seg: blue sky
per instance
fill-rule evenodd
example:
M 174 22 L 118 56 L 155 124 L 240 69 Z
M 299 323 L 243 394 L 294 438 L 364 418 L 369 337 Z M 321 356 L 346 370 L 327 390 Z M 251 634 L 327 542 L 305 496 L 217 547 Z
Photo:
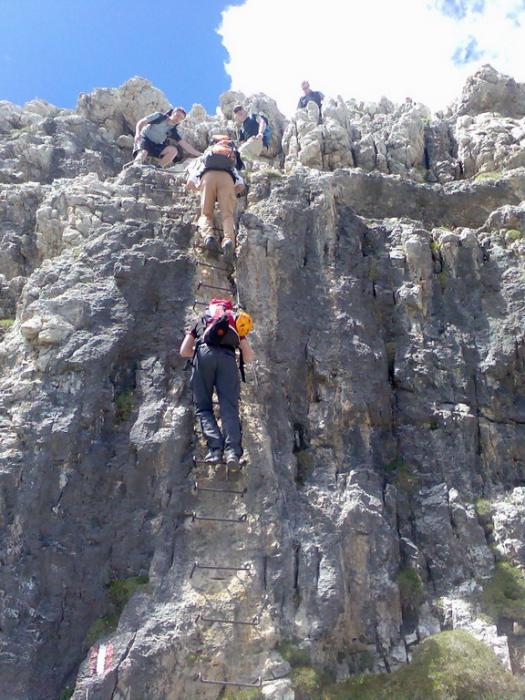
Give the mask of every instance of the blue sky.
M 372 101 L 384 95 L 398 103 L 409 96 L 434 110 L 443 109 L 459 95 L 466 78 L 485 62 L 521 81 L 525 81 L 525 0 L 341 0 L 322 0 L 322 4 L 295 0 L 145 0 L 0 0 L 0 98 L 20 104 L 37 96 L 63 107 L 74 107 L 79 93 L 99 87 L 116 87 L 135 75 L 145 77 L 164 92 L 171 102 L 190 108 L 195 101 L 203 104 L 210 113 L 215 111 L 220 93 L 231 88 L 250 94 L 261 91 L 275 98 L 283 113 L 291 115 L 300 95 L 300 82 L 305 79 L 328 95 Z
M 91 91 L 94 87 L 116 87 L 134 75 L 144 76 L 165 92 L 170 101 L 190 107 L 193 102 L 200 102 L 210 111 L 215 111 L 218 95 L 228 89 L 229 79 L 224 69 L 227 53 L 216 30 L 221 20 L 221 11 L 227 5 L 236 5 L 235 0 L 177 0 L 173 1 L 139 0 L 0 0 L 0 98 L 19 104 L 38 96 L 61 107 L 74 107 L 79 93 Z

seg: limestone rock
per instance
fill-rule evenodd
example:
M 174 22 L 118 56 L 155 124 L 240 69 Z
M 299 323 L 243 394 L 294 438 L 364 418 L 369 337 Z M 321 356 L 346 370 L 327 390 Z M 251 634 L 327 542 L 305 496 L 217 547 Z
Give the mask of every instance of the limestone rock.
M 214 116 L 195 104 L 184 123 L 183 135 L 202 149 L 214 133 L 236 133 L 230 111 L 236 101 L 268 114 L 274 130 L 271 152 L 248 174 L 249 196 L 239 201 L 237 261 L 233 277 L 198 263 L 197 197 L 184 190 L 185 173 L 139 165 L 120 170 L 129 153 L 132 122 L 149 111 L 166 108 L 161 93 L 140 79 L 82 96 L 76 113 L 38 102 L 21 107 L 0 103 L 0 501 L 0 700 L 49 700 L 70 687 L 75 700 L 135 697 L 217 700 L 222 686 L 199 682 L 204 679 L 254 682 L 261 675 L 265 698 L 292 700 L 291 666 L 324 667 L 341 680 L 357 672 L 394 669 L 409 661 L 414 645 L 443 628 L 464 628 L 495 649 L 505 665 L 520 670 L 525 662 L 517 624 L 500 630 L 483 616 L 479 601 L 482 583 L 494 572 L 494 553 L 524 567 L 523 468 L 525 461 L 525 282 L 525 168 L 521 167 L 522 115 L 509 109 L 519 88 L 486 71 L 497 108 L 487 110 L 479 77 L 466 92 L 464 113 L 432 116 L 421 104 L 326 99 L 320 124 L 317 109 L 300 110 L 288 124 L 270 97 L 226 92 Z M 225 482 L 223 471 L 197 471 L 191 457 L 196 448 L 189 382 L 177 349 L 195 314 L 203 283 L 231 291 L 255 318 L 252 343 L 258 358 L 241 393 L 246 470 Z M 236 484 L 248 487 L 243 497 L 195 491 L 196 478 L 218 488 Z M 475 510 L 480 497 L 490 500 L 494 530 L 488 534 Z M 217 576 L 194 562 L 236 568 Z M 234 628 L 216 619 L 251 623 Z M 190 514 L 227 519 L 203 522 Z M 475 178 L 496 168 L 498 177 Z
M 491 66 L 486 64 L 467 80 L 460 99 L 456 107 L 456 113 L 461 116 L 466 115 L 474 116 L 486 112 L 496 112 L 505 117 L 518 117 L 525 116 L 525 84 L 516 83 L 513 79 L 500 73 Z

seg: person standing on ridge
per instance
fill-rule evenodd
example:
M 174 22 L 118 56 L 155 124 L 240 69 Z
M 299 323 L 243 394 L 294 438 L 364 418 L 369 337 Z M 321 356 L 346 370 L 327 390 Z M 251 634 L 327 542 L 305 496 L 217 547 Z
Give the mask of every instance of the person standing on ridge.
M 260 156 L 264 148 L 268 148 L 271 137 L 271 128 L 266 115 L 253 113 L 249 114 L 242 105 L 238 105 L 233 108 L 233 116 L 234 120 L 239 127 L 239 140 L 242 144 L 239 148 L 239 152 L 242 158 L 248 160 L 252 160 Z
M 180 149 L 195 157 L 202 154 L 179 136 L 177 126 L 186 116 L 186 111 L 181 107 L 171 109 L 164 113 L 158 112 L 153 113 L 139 120 L 136 125 L 132 163 L 144 163 L 148 156 L 159 158 L 161 167 L 166 167 L 180 155 Z M 168 138 L 176 142 L 177 146 L 169 145 Z
M 193 359 L 193 368 L 191 382 L 196 413 L 209 449 L 204 461 L 216 464 L 225 461 L 228 467 L 233 468 L 238 467 L 243 452 L 241 442 L 241 427 L 239 415 L 240 383 L 239 370 L 236 360 L 236 349 L 239 348 L 244 362 L 250 362 L 255 358 L 246 336 L 252 326 L 251 318 L 243 311 L 234 316 L 231 301 L 226 299 L 212 299 L 206 312 L 186 334 L 180 348 L 180 356 Z M 215 388 L 220 406 L 222 432 L 218 425 L 213 410 L 212 396 Z
M 312 101 L 316 103 L 321 111 L 322 102 L 324 98 L 324 94 L 319 91 L 315 91 L 311 90 L 308 80 L 301 83 L 301 88 L 304 93 L 300 98 L 296 109 L 303 109 L 307 107 L 308 102 Z
M 204 241 L 204 247 L 211 255 L 219 255 L 219 242 L 215 234 L 214 219 L 215 203 L 218 202 L 222 218 L 223 231 L 222 250 L 225 263 L 229 264 L 233 262 L 235 250 L 235 223 L 234 219 L 236 204 L 236 196 L 244 191 L 244 182 L 238 171 L 244 166 L 235 145 L 228 136 L 214 136 L 215 143 L 208 147 L 200 159 L 194 164 L 187 182 L 188 189 L 201 192 L 201 212 L 198 225 Z

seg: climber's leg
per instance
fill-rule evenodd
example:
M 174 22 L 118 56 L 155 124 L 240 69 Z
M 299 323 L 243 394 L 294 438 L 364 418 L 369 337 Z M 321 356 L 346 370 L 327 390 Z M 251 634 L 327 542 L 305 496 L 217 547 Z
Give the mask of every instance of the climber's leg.
M 234 352 L 220 347 L 216 352 L 220 353 L 217 360 L 216 381 L 217 392 L 220 408 L 225 451 L 232 450 L 238 458 L 242 455 L 241 436 L 241 427 L 239 415 L 240 381 L 239 372 Z
M 217 367 L 217 350 L 202 343 L 198 348 L 195 358 L 191 381 L 196 415 L 199 419 L 202 431 L 210 450 L 223 450 L 224 440 L 214 415 L 212 400 Z

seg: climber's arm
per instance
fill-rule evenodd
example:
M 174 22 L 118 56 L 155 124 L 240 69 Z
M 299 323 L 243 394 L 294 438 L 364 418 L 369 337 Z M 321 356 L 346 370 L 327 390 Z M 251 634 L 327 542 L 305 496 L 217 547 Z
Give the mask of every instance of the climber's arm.
M 181 357 L 185 358 L 189 358 L 193 357 L 195 342 L 195 338 L 191 332 L 187 333 L 180 347 L 180 353 Z
M 255 355 L 246 337 L 240 339 L 240 348 L 242 352 L 244 361 L 245 363 L 249 363 L 253 361 L 255 357 Z

